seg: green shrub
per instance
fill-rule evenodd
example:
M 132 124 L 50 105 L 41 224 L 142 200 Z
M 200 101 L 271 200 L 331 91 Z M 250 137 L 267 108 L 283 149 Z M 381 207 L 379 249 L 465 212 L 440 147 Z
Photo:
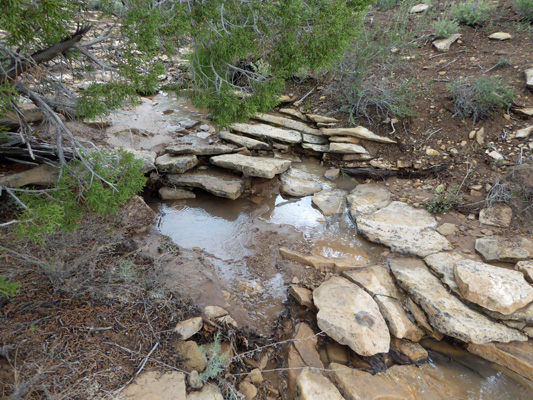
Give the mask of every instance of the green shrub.
M 468 80 L 464 80 L 448 84 L 447 88 L 453 96 L 454 101 L 455 115 L 464 118 L 471 115 L 475 123 L 476 120 L 488 118 L 495 110 L 508 108 L 514 99 L 514 95 L 510 87 L 497 78 L 479 77 L 472 83 Z
M 365 19 L 359 24 L 357 33 L 344 57 L 334 64 L 333 71 L 335 78 L 328 86 L 327 91 L 336 97 L 340 104 L 340 110 L 349 114 L 349 118 L 353 123 L 355 118 L 363 117 L 373 124 L 373 117 L 385 118 L 389 117 L 404 118 L 416 115 L 411 105 L 414 98 L 413 84 L 408 80 L 398 80 L 395 76 L 395 72 L 402 64 L 401 57 L 397 54 L 412 47 L 417 35 L 426 25 L 426 21 L 417 18 L 414 26 L 410 19 L 409 9 L 413 6 L 413 1 L 404 1 L 399 3 L 395 12 L 388 14 L 389 20 L 383 21 Z
M 455 18 L 459 23 L 472 26 L 481 24 L 489 18 L 489 14 L 493 8 L 493 6 L 484 0 L 468 0 L 464 2 L 456 4 L 453 4 L 451 8 L 453 14 Z
M 443 18 L 439 17 L 432 25 L 435 32 L 435 36 L 438 38 L 447 38 L 459 31 L 459 24 L 455 20 L 444 17 Z
M 517 9 L 520 15 L 526 20 L 533 22 L 533 0 L 515 0 L 514 2 Z
M 7 298 L 11 297 L 15 295 L 19 292 L 20 288 L 20 284 L 13 282 L 11 282 L 0 276 L 0 295 L 3 295 L 7 297 Z
M 387 10 L 393 8 L 397 6 L 400 0 L 377 0 L 377 7 L 381 10 Z
M 25 238 L 35 242 L 43 242 L 44 236 L 54 233 L 57 229 L 73 230 L 77 228 L 84 213 L 89 212 L 100 215 L 105 215 L 113 212 L 135 194 L 143 189 L 146 179 L 142 170 L 142 161 L 133 158 L 133 154 L 121 149 L 115 152 L 94 152 L 84 162 L 77 160 L 68 163 L 62 167 L 61 176 L 57 184 L 49 190 L 23 193 L 19 199 L 27 206 L 19 215 L 20 223 L 16 224 L 15 232 L 19 238 Z
M 447 190 L 443 188 L 438 190 L 434 190 L 434 198 L 430 201 L 426 203 L 426 209 L 430 212 L 435 214 L 449 211 L 461 201 L 463 197 L 459 187 L 455 187 Z

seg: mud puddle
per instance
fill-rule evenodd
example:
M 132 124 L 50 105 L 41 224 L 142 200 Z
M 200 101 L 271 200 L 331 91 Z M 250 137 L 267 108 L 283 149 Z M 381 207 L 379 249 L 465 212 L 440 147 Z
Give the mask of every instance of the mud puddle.
M 325 218 L 319 210 L 313 207 L 310 196 L 301 199 L 285 198 L 278 194 L 278 182 L 258 183 L 254 186 L 256 191 L 254 195 L 233 201 L 214 197 L 198 190 L 197 198 L 183 202 L 152 202 L 159 215 L 154 231 L 168 237 L 182 248 L 195 252 L 211 265 L 216 279 L 198 281 L 196 276 L 181 276 L 182 283 L 189 280 L 187 294 L 195 292 L 195 299 L 202 305 L 210 305 L 205 301 L 213 301 L 213 292 L 219 291 L 222 295 L 214 297 L 224 300 L 225 304 L 219 304 L 235 312 L 242 322 L 265 333 L 265 327 L 270 328 L 284 307 L 288 286 L 295 279 L 312 282 L 316 273 L 315 269 L 282 259 L 279 254 L 280 247 L 331 257 L 351 259 L 363 263 L 369 263 L 378 259 L 383 248 L 368 242 L 356 234 L 355 227 L 347 213 Z M 303 165 L 315 162 L 307 160 Z

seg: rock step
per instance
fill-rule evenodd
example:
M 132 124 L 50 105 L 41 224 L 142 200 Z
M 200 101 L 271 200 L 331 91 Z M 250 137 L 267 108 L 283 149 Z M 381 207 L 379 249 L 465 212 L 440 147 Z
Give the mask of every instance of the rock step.
M 235 123 L 231 127 L 234 131 L 261 138 L 265 138 L 293 144 L 302 143 L 302 137 L 301 133 L 294 130 L 290 130 L 274 127 L 270 125 L 264 124 Z
M 165 148 L 165 152 L 174 155 L 180 155 L 191 154 L 204 156 L 213 155 L 232 153 L 236 150 L 236 147 L 232 145 L 222 144 L 178 144 L 180 145 L 175 145 Z
M 254 139 L 239 135 L 234 134 L 226 131 L 220 131 L 218 134 L 219 138 L 226 141 L 231 143 L 236 144 L 242 147 L 245 147 L 251 150 L 270 150 L 271 146 L 267 143 Z
M 526 341 L 528 337 L 516 330 L 494 322 L 478 312 L 469 308 L 456 297 L 448 292 L 436 276 L 432 274 L 422 260 L 414 258 L 396 258 L 389 261 L 389 266 L 398 283 L 425 312 L 432 327 L 444 334 L 463 341 L 467 343 L 484 344 L 495 341 L 507 343 L 511 341 Z
M 271 179 L 276 175 L 285 171 L 293 164 L 288 160 L 259 157 L 246 156 L 241 154 L 229 154 L 216 156 L 210 158 L 210 163 L 222 168 L 230 169 L 241 172 L 246 176 L 250 176 Z
M 255 115 L 254 119 L 271 124 L 278 125 L 282 127 L 308 134 L 310 135 L 323 136 L 323 133 L 319 129 L 313 128 L 306 124 L 306 123 L 279 116 L 268 114 L 258 113 L 260 114 Z
M 244 177 L 240 177 L 225 171 L 210 169 L 204 170 L 190 172 L 190 171 L 180 174 L 167 174 L 167 180 L 172 184 L 188 187 L 200 188 L 216 196 L 227 198 L 234 200 L 238 198 L 243 192 L 246 186 L 247 181 Z
M 393 144 L 398 142 L 391 139 L 377 135 L 372 132 L 366 128 L 360 126 L 350 128 L 322 128 L 321 130 L 325 136 L 348 136 L 368 140 L 388 144 Z

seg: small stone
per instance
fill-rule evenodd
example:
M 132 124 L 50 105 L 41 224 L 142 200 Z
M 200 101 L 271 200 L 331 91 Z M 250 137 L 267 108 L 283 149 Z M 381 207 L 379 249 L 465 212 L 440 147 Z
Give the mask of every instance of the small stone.
M 239 392 L 243 395 L 246 400 L 254 400 L 257 395 L 258 391 L 256 387 L 251 383 L 246 381 L 242 381 L 239 385 Z
M 204 317 L 208 319 L 213 319 L 223 317 L 229 314 L 228 311 L 221 307 L 217 306 L 206 306 L 204 309 Z
M 198 371 L 194 370 L 189 374 L 188 379 L 188 383 L 191 388 L 195 390 L 199 390 L 203 387 L 203 383 L 199 376 Z
M 263 381 L 264 379 L 260 369 L 256 368 L 249 373 L 247 378 L 254 384 L 256 385 L 260 385 Z
M 440 154 L 439 151 L 435 150 L 431 148 L 427 148 L 429 149 L 426 149 L 426 155 L 431 156 L 436 156 Z
M 314 306 L 312 298 L 312 292 L 308 289 L 300 287 L 295 285 L 291 285 L 289 289 L 289 294 L 296 299 L 297 302 L 301 305 L 308 308 L 313 308 Z
M 420 13 L 426 11 L 429 7 L 429 5 L 427 4 L 419 4 L 414 6 L 410 9 L 410 13 Z
M 190 372 L 194 371 L 198 371 L 203 372 L 206 366 L 206 361 L 204 356 L 200 350 L 196 342 L 192 341 L 180 341 L 175 345 L 176 354 L 181 361 L 181 365 L 184 370 Z
M 512 37 L 509 33 L 503 32 L 496 32 L 488 36 L 489 39 L 494 40 L 498 40 L 502 41 L 506 40 L 510 40 Z
M 333 181 L 339 177 L 340 173 L 340 169 L 338 168 L 328 169 L 324 174 L 324 177 L 329 180 Z
M 533 260 L 528 260 L 530 261 L 522 261 L 518 262 L 515 266 L 515 269 L 523 273 L 525 277 L 525 278 L 528 282 L 533 283 Z
M 177 324 L 173 331 L 177 332 L 180 336 L 180 340 L 186 340 L 201 330 L 203 326 L 203 321 L 201 317 L 197 317 L 195 318 L 189 319 L 181 322 Z
M 485 132 L 484 127 L 481 127 L 476 133 L 476 141 L 481 147 L 484 143 L 485 137 Z
M 532 68 L 525 70 L 526 84 L 530 89 L 533 89 L 533 68 Z
M 499 152 L 498 152 L 494 150 L 488 153 L 489 158 L 490 157 L 497 161 L 501 161 L 504 160 L 503 154 L 502 156 Z
M 516 131 L 515 135 L 515 139 L 525 139 L 529 137 L 529 136 L 533 131 L 533 125 Z
M 469 132 L 469 139 L 474 139 L 476 135 L 476 130 L 473 130 Z
M 198 161 L 196 155 L 191 155 L 173 156 L 169 154 L 165 154 L 155 159 L 155 165 L 160 173 L 181 174 L 197 165 Z
M 437 232 L 445 236 L 453 235 L 454 234 L 456 229 L 456 225 L 452 223 L 445 223 L 443 224 L 437 228 Z
M 168 400 L 172 399 L 179 400 L 185 400 L 188 398 L 186 393 L 185 374 L 181 372 L 171 372 L 162 374 L 155 371 L 144 372 L 138 376 L 134 382 L 126 387 L 121 393 L 121 398 L 132 400 L 144 400 L 153 399 Z
M 438 50 L 442 52 L 446 52 L 450 50 L 451 45 L 461 37 L 461 34 L 456 33 L 445 39 L 441 39 L 433 41 L 433 46 Z
M 480 211 L 479 220 L 481 224 L 489 225 L 499 227 L 509 227 L 511 222 L 512 216 L 512 210 L 510 206 L 504 205 L 495 205 L 495 206 L 483 209 Z

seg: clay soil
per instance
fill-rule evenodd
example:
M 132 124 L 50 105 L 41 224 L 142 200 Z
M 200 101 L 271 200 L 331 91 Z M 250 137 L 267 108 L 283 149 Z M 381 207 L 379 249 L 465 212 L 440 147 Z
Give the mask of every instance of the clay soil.
M 0 296 L 0 394 L 2 398 L 71 399 L 112 398 L 112 393 L 130 381 L 143 368 L 165 371 L 178 369 L 182 360 L 176 359 L 172 329 L 178 321 L 199 314 L 194 305 L 164 285 L 164 279 L 160 279 L 157 258 L 139 251 L 138 245 L 118 229 L 108 229 L 115 221 L 97 221 L 87 216 L 78 232 L 51 236 L 43 245 L 15 241 L 8 228 L 2 228 L 0 239 L 0 274 L 20 283 L 23 289 L 10 300 Z M 479 27 L 461 27 L 461 41 L 454 44 L 448 53 L 439 53 L 432 47 L 431 26 L 422 31 L 413 48 L 391 55 L 403 59 L 402 67 L 396 71 L 398 79 L 415 77 L 416 95 L 413 103 L 417 116 L 399 122 L 392 126 L 377 119 L 370 125 L 366 118 L 355 121 L 378 134 L 396 139 L 399 145 L 379 145 L 374 149 L 380 161 L 391 168 L 398 168 L 398 161 L 412 170 L 438 165 L 445 166 L 439 174 L 421 180 L 390 179 L 386 182 L 396 196 L 421 203 L 433 196 L 431 188 L 460 186 L 464 196 L 451 214 L 442 216 L 443 220 L 457 223 L 477 214 L 484 205 L 488 186 L 505 181 L 516 166 L 532 161 L 530 143 L 510 138 L 513 132 L 532 124 L 532 120 L 520 115 L 515 109 L 522 107 L 533 107 L 533 92 L 525 86 L 524 69 L 532 68 L 533 26 L 521 22 L 511 1 L 499 2 L 490 23 Z M 476 122 L 456 117 L 446 84 L 465 77 L 497 76 L 513 88 L 516 98 L 512 108 L 496 112 L 489 119 Z M 327 91 L 330 76 L 288 82 L 286 93 L 298 98 L 314 87 L 321 88 L 307 98 L 305 108 L 311 112 L 334 116 L 348 123 L 346 114 L 339 111 L 338 95 Z M 533 231 L 527 209 L 531 204 L 513 204 L 515 212 L 512 227 L 498 232 L 502 234 L 518 233 L 530 236 Z M 257 339 L 248 332 L 232 333 L 236 346 Z M 491 41 L 486 36 L 497 31 L 509 32 L 514 38 L 507 41 Z M 475 128 L 485 128 L 484 144 L 479 144 L 468 135 Z M 494 149 L 505 157 L 505 162 L 495 163 L 486 154 Z M 510 66 L 489 70 L 503 58 L 511 59 Z M 393 11 L 374 12 L 370 18 L 387 19 Z M 445 1 L 433 2 L 435 18 L 444 7 Z M 274 338 L 282 338 L 284 329 L 282 325 L 272 328 Z M 12 210 L 2 207 L 2 221 L 8 220 Z M 161 254 L 176 251 L 171 245 L 160 248 Z M 210 332 L 204 332 L 199 342 L 211 341 Z M 428 147 L 440 151 L 438 156 L 427 156 Z M 470 246 L 480 226 L 474 226 L 470 237 Z M 411 15 L 412 23 L 426 15 Z M 450 149 L 457 149 L 457 154 L 452 157 Z M 472 191 L 477 184 L 482 189 Z

